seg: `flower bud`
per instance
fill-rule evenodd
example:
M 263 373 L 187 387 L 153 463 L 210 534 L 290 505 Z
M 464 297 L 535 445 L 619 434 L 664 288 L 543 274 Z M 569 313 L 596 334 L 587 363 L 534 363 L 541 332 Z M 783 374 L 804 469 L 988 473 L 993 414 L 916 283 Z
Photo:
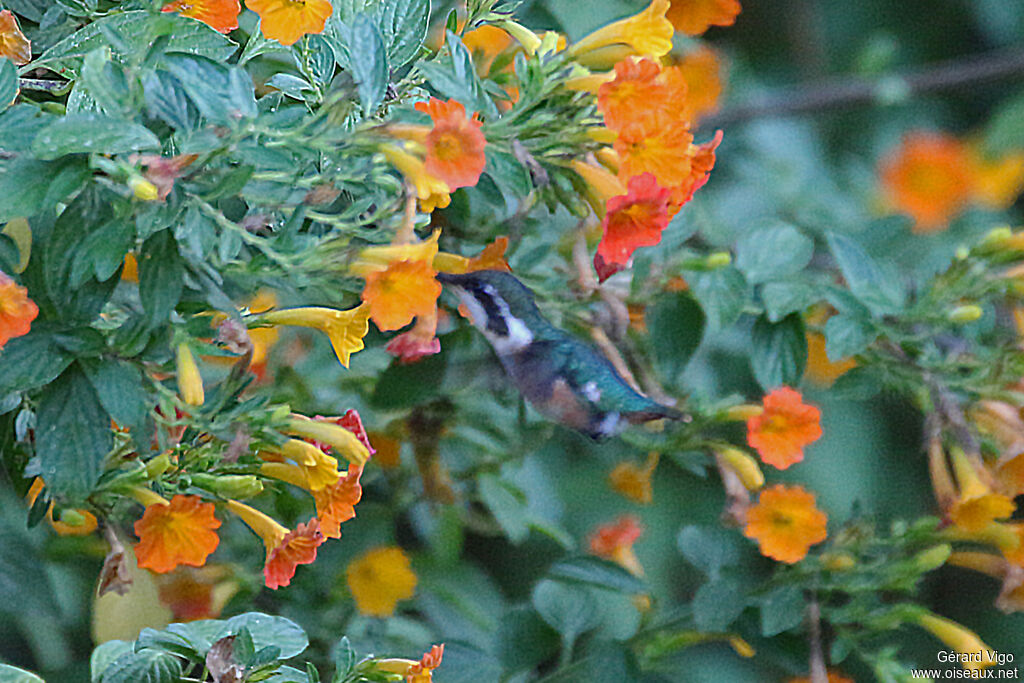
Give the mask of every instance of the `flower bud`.
M 853 568 L 856 564 L 856 559 L 850 554 L 846 552 L 826 552 L 821 555 L 820 559 L 823 567 L 830 571 L 844 571 Z
M 148 480 L 158 477 L 171 468 L 172 464 L 169 453 L 162 453 L 149 461 L 145 467 L 145 478 Z
M 740 404 L 729 408 L 724 412 L 724 419 L 727 421 L 734 421 L 745 422 L 751 418 L 760 416 L 764 411 L 763 405 L 754 404 Z
M 706 257 L 705 262 L 708 270 L 713 270 L 730 265 L 732 261 L 731 256 L 728 252 L 715 252 Z
M 128 179 L 128 186 L 132 191 L 134 197 L 142 201 L 156 201 L 159 197 L 159 192 L 157 187 L 151 182 L 140 176 L 134 176 Z
M 973 322 L 981 318 L 983 314 L 981 307 L 975 304 L 968 304 L 955 307 L 947 313 L 947 318 L 950 322 L 959 323 L 966 323 Z
M 527 55 L 533 56 L 542 42 L 541 38 L 539 37 L 529 29 L 514 21 L 508 20 L 495 23 L 498 28 L 503 29 L 516 39 L 522 46 Z
M 177 377 L 179 392 L 184 403 L 194 406 L 200 406 L 204 403 L 205 397 L 201 376 L 194 357 L 188 344 L 182 341 L 177 347 Z
M 914 556 L 913 561 L 916 568 L 923 572 L 932 571 L 944 565 L 949 558 L 952 552 L 952 548 L 950 544 L 943 544 L 936 545 L 918 553 Z
M 247 499 L 260 494 L 264 489 L 263 482 L 253 475 L 213 475 L 202 473 L 193 473 L 191 478 L 194 485 L 227 498 L 240 499 Z
M 745 488 L 749 491 L 757 491 L 764 485 L 765 479 L 762 471 L 754 458 L 747 453 L 737 448 L 729 447 L 720 447 L 715 450 L 716 454 L 738 477 Z
M 976 250 L 980 252 L 990 252 L 997 251 L 1004 247 L 1013 235 L 1012 229 L 1008 226 L 1002 226 L 993 229 L 984 235 L 977 245 Z

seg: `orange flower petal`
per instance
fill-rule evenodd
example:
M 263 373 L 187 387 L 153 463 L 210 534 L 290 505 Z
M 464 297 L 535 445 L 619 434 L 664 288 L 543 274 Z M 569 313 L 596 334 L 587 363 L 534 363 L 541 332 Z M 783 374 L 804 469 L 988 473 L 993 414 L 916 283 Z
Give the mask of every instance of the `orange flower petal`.
M 362 614 L 381 617 L 388 617 L 393 615 L 399 601 L 410 598 L 414 595 L 417 582 L 416 574 L 412 571 L 410 559 L 402 549 L 396 546 L 374 548 L 351 562 L 346 570 L 346 582 L 354 597 L 357 608 Z
M 16 16 L 9 10 L 1 10 L 0 15 L 0 57 L 5 57 L 9 59 L 16 65 L 21 66 L 31 61 L 31 43 L 21 31 Z
M 299 564 L 310 564 L 316 559 L 318 547 L 324 542 L 325 538 L 320 529 L 319 521 L 315 518 L 307 524 L 298 524 L 296 528 L 286 534 L 279 544 L 268 552 L 264 569 L 265 585 L 273 589 L 288 585 Z
M 340 527 L 341 523 L 355 517 L 355 511 L 354 507 L 361 499 L 362 491 L 360 480 L 363 468 L 354 465 L 349 467 L 346 476 L 339 478 L 336 483 L 316 491 L 312 491 L 316 505 L 317 515 L 323 535 L 329 538 L 341 538 Z
M 611 558 L 616 551 L 625 548 L 631 548 L 642 534 L 644 530 L 638 518 L 633 515 L 624 515 L 614 522 L 600 526 L 588 539 L 590 552 L 600 557 Z
M 26 289 L 18 285 L 6 274 L 0 272 L 0 349 L 4 346 L 9 339 L 28 334 L 32 322 L 38 315 L 38 307 L 32 300 L 28 298 Z
M 914 232 L 932 232 L 944 230 L 949 221 L 959 213 L 970 197 L 971 188 L 970 159 L 966 146 L 957 139 L 943 133 L 915 132 L 904 137 L 902 144 L 882 161 L 878 172 L 883 193 L 892 208 L 910 215 L 914 220 Z
M 803 459 L 803 447 L 819 439 L 822 433 L 820 425 L 820 411 L 816 407 L 804 404 L 800 393 L 788 387 L 782 387 L 773 391 L 764 398 L 764 410 L 762 414 L 747 420 L 748 444 L 758 452 L 764 462 L 781 470 Z
M 678 79 L 670 84 L 663 75 L 662 68 L 656 61 L 649 59 L 636 60 L 629 58 L 614 64 L 615 78 L 598 88 L 598 106 L 604 117 L 606 125 L 616 131 L 631 122 L 654 127 L 682 120 L 681 116 L 685 100 L 685 83 Z
M 385 269 L 367 274 L 362 299 L 369 305 L 370 317 L 381 331 L 387 331 L 399 329 L 410 323 L 416 316 L 429 314 L 436 306 L 436 302 L 441 292 L 441 285 L 435 279 L 435 273 L 429 261 L 417 260 L 405 260 L 392 263 Z
M 241 8 L 238 0 L 175 0 L 162 7 L 161 12 L 173 12 L 196 19 L 208 25 L 221 33 L 227 33 L 239 27 L 237 21 Z
M 717 111 L 723 87 L 721 61 L 717 53 L 711 48 L 703 46 L 688 54 L 671 69 L 666 69 L 666 80 L 671 84 L 676 78 L 685 84 L 685 97 L 681 118 L 692 123 L 701 117 Z
M 780 562 L 795 563 L 806 556 L 810 546 L 825 540 L 827 533 L 827 516 L 816 507 L 814 495 L 799 486 L 787 487 L 780 484 L 762 491 L 757 504 L 748 510 L 744 535 L 757 541 L 762 554 Z
M 483 124 L 475 118 L 467 119 L 464 105 L 454 100 L 443 101 L 432 97 L 429 102 L 418 102 L 415 106 L 416 110 L 429 114 L 435 126 L 426 136 L 426 149 L 425 168 L 427 172 L 445 182 L 451 190 L 476 185 L 485 166 L 486 161 L 484 151 L 487 142 L 480 129 Z
M 703 33 L 711 26 L 730 26 L 735 23 L 736 17 L 741 12 L 741 5 L 739 0 L 671 0 L 671 6 L 666 15 L 676 30 L 691 35 L 699 35 Z
M 157 503 L 147 506 L 142 518 L 135 523 L 134 530 L 140 540 L 135 549 L 139 567 L 146 568 L 158 573 L 169 572 L 179 565 L 202 566 L 210 554 L 218 547 L 219 539 L 216 531 L 222 523 L 214 517 L 215 506 L 211 503 L 205 503 L 198 497 L 178 494 L 173 497 L 169 504 Z
M 260 25 L 262 34 L 268 39 L 276 40 L 283 45 L 290 46 L 299 40 L 303 35 L 323 33 L 326 22 L 333 12 L 332 4 L 327 0 L 247 0 L 246 6 L 260 16 L 261 21 Z
M 603 235 L 593 262 L 601 280 L 626 267 L 635 249 L 644 246 L 652 246 L 660 242 L 662 232 L 668 224 L 670 191 L 659 186 L 653 174 L 646 173 L 629 179 L 628 194 L 608 199 L 605 218 L 602 222 Z

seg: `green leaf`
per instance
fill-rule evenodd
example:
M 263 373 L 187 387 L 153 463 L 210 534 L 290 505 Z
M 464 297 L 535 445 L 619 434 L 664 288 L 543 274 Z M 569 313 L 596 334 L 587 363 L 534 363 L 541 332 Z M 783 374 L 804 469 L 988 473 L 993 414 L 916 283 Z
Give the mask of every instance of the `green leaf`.
M 122 61 L 130 61 L 126 57 L 143 57 L 159 34 L 170 35 L 164 49 L 168 52 L 183 52 L 206 57 L 218 61 L 226 60 L 238 48 L 235 43 L 222 34 L 201 22 L 175 14 L 156 14 L 143 10 L 114 13 L 90 23 L 51 47 L 33 62 L 33 66 L 45 66 L 71 79 L 76 79 L 84 59 L 92 50 L 109 45 L 122 48 L 113 54 Z M 116 45 L 110 39 L 111 34 L 118 38 Z
M 493 145 L 488 145 L 485 151 L 486 163 L 485 172 L 495 183 L 503 193 L 517 198 L 526 197 L 533 190 L 533 186 L 529 171 L 512 155 L 495 149 Z
M 75 256 L 69 277 L 69 285 L 73 288 L 81 286 L 88 278 L 93 277 L 99 281 L 104 281 L 112 277 L 122 264 L 126 255 L 133 245 L 135 236 L 135 227 L 133 223 L 123 219 L 116 219 L 108 222 L 87 237 Z
M 10 152 L 25 152 L 31 148 L 31 143 L 38 131 L 57 117 L 42 110 L 35 106 L 22 103 L 14 105 L 4 111 L 0 111 L 0 149 Z
M 565 643 L 570 646 L 578 636 L 597 625 L 599 614 L 597 606 L 592 596 L 587 590 L 547 579 L 543 579 L 535 585 L 531 597 L 532 604 L 545 622 L 561 634 Z
M 137 652 L 128 652 L 118 657 L 104 672 L 99 683 L 178 683 L 182 675 L 182 667 L 179 659 L 170 654 L 150 649 L 144 649 Z
M 134 104 L 132 96 L 135 83 L 129 81 L 123 68 L 113 63 L 109 46 L 104 46 L 90 52 L 84 59 L 79 80 L 72 92 L 87 94 L 98 106 L 103 113 L 117 117 L 131 117 L 134 113 Z
M 787 282 L 768 282 L 761 286 L 761 297 L 769 322 L 777 323 L 789 314 L 803 310 L 820 299 L 820 295 L 807 283 L 799 281 L 791 281 Z
M 744 277 L 736 268 L 729 266 L 708 272 L 698 273 L 691 279 L 692 291 L 705 313 L 711 330 L 719 330 L 732 324 L 738 319 L 748 301 L 749 289 Z
M 37 414 L 36 447 L 40 463 L 40 474 L 53 494 L 80 501 L 91 492 L 99 477 L 102 462 L 113 446 L 109 415 L 104 409 L 93 387 L 79 366 L 73 365 L 45 388 L 40 396 Z
M 741 556 L 733 538 L 720 527 L 689 525 L 681 529 L 677 537 L 677 546 L 685 558 L 694 566 L 700 569 L 710 577 L 717 577 L 722 568 L 736 564 Z
M 148 385 L 142 372 L 136 365 L 119 359 L 108 359 L 100 361 L 83 362 L 82 365 L 104 408 L 119 425 L 130 427 L 132 435 L 146 435 L 141 437 L 146 443 L 136 442 L 136 447 L 144 450 L 149 447 L 148 440 L 152 430 L 148 428 L 150 412 L 156 401 L 147 389 Z
M 32 145 L 33 152 L 41 159 L 48 160 L 70 154 L 82 153 L 115 154 L 144 150 L 160 150 L 160 141 L 153 133 L 143 126 L 126 120 L 93 113 L 68 114 L 39 131 Z
M 371 116 L 383 100 L 387 87 L 389 71 L 387 54 L 381 31 L 370 17 L 364 13 L 354 16 L 351 25 L 342 29 L 348 56 L 349 67 L 356 83 L 361 106 L 365 116 Z
M 777 323 L 772 323 L 764 316 L 758 318 L 752 329 L 750 356 L 755 377 L 764 389 L 769 390 L 782 385 L 796 386 L 802 377 L 807 359 L 807 344 L 803 320 L 798 314 L 791 314 Z
M 33 673 L 10 665 L 0 663 L 0 683 L 45 683 L 44 679 Z
M 139 295 L 152 327 L 165 323 L 181 297 L 185 267 L 170 229 L 158 231 L 143 244 L 139 258 Z
M 548 571 L 549 576 L 565 581 L 577 582 L 596 586 L 609 590 L 617 590 L 625 593 L 636 594 L 642 593 L 648 590 L 645 582 L 631 574 L 617 564 L 598 558 L 590 556 L 580 556 L 560 561 L 553 565 Z
M 692 603 L 694 621 L 701 632 L 718 632 L 726 630 L 742 612 L 746 605 L 746 597 L 738 581 L 728 577 L 718 577 L 711 580 L 701 586 L 694 596 Z
M 387 50 L 388 60 L 394 69 L 403 66 L 417 54 L 426 36 L 431 8 L 429 0 L 392 0 L 382 4 L 378 22 Z
M 9 340 L 0 352 L 0 393 L 11 391 L 25 391 L 45 385 L 57 378 L 72 362 L 73 357 L 55 342 L 53 335 L 40 329 L 40 325 L 35 325 L 29 334 Z
M 486 473 L 478 476 L 477 481 L 479 495 L 502 529 L 513 543 L 519 543 L 525 540 L 529 534 L 529 524 L 530 518 L 525 499 L 522 492 L 493 474 Z
M 496 118 L 498 114 L 496 106 L 486 94 L 475 69 L 470 52 L 455 33 L 448 30 L 445 43 L 450 54 L 438 61 L 430 62 L 422 61 L 417 63 L 416 67 L 441 96 L 457 100 L 465 106 L 469 114 L 479 111 L 489 118 Z
M 90 660 L 91 682 L 96 683 L 101 679 L 103 673 L 109 666 L 112 663 L 121 656 L 133 650 L 133 643 L 130 641 L 118 640 L 110 640 L 99 645 L 93 650 Z
M 147 114 L 151 117 L 162 121 L 176 130 L 189 130 L 195 127 L 198 117 L 198 112 L 190 102 L 187 92 L 175 77 L 165 70 L 155 70 L 144 73 L 142 77 L 144 100 Z
M 824 327 L 826 355 L 830 361 L 835 362 L 847 358 L 864 350 L 877 336 L 877 332 L 870 321 L 853 315 L 839 314 L 829 318 Z
M 858 299 L 876 313 L 886 314 L 896 312 L 903 304 L 905 293 L 897 278 L 884 272 L 874 260 L 855 242 L 846 236 L 830 232 L 827 237 L 829 245 L 849 289 Z
M 0 222 L 5 222 L 17 217 L 31 217 L 54 207 L 59 203 L 66 203 L 69 196 L 81 189 L 91 177 L 91 171 L 85 158 L 71 157 L 48 162 L 22 156 L 9 163 L 0 175 Z
M 165 56 L 164 62 L 167 71 L 174 76 L 191 101 L 203 116 L 212 123 L 228 126 L 235 125 L 242 119 L 255 117 L 257 112 L 253 84 L 249 73 L 237 67 L 224 65 L 208 58 L 195 55 L 174 54 Z
M 333 649 L 333 657 L 334 671 L 331 679 L 331 683 L 343 683 L 345 680 L 354 669 L 357 662 L 357 656 L 347 636 L 343 636 Z
M 771 591 L 761 599 L 760 610 L 761 632 L 764 637 L 771 637 L 802 624 L 804 618 L 805 602 L 802 589 L 797 586 L 782 586 Z
M 19 91 L 19 82 L 17 70 L 12 61 L 5 58 L 0 58 L 0 112 L 12 105 Z
M 46 563 L 31 542 L 28 531 L 19 513 L 17 521 L 12 517 L 0 518 L 0 614 L 19 613 L 51 619 L 57 617 L 60 611 L 55 595 L 55 588 L 47 573 L 42 570 Z M 12 509 L 15 502 L 5 496 L 2 503 Z M 11 619 L 3 619 L 9 624 Z
M 217 637 L 212 639 L 214 642 L 220 638 L 239 633 L 244 628 L 248 630 L 252 638 L 254 646 L 257 651 L 270 646 L 274 646 L 280 649 L 279 659 L 289 659 L 302 653 L 309 645 L 308 637 L 300 626 L 287 618 L 255 612 L 249 612 L 230 618 L 224 625 Z
M 794 227 L 784 224 L 779 224 L 757 230 L 746 235 L 736 243 L 736 266 L 743 272 L 750 283 L 756 283 L 782 278 L 800 271 L 809 263 L 814 251 L 813 242 Z
M 501 616 L 496 643 L 500 660 L 506 669 L 513 672 L 531 669 L 551 656 L 557 651 L 559 642 L 555 631 L 550 628 L 535 610 L 526 605 L 519 605 L 504 612 Z
M 706 320 L 704 312 L 692 296 L 685 293 L 679 293 L 658 298 L 656 302 L 648 311 L 647 320 L 655 361 L 664 377 L 672 384 L 678 383 L 692 356 L 699 346 L 703 337 Z

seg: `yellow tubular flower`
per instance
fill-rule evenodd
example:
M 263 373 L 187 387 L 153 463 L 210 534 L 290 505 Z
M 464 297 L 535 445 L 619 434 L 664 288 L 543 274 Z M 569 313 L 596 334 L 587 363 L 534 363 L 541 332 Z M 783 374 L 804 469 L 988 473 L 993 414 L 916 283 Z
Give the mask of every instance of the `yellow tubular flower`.
M 180 396 L 187 405 L 200 406 L 204 403 L 205 397 L 201 376 L 194 357 L 188 344 L 182 341 L 177 346 L 176 358 L 177 362 L 177 379 Z
M 612 71 L 606 71 L 568 78 L 563 82 L 563 86 L 567 89 L 576 92 L 582 91 L 591 93 L 596 95 L 599 88 L 603 84 L 614 80 L 616 74 Z
M 414 185 L 418 199 L 422 202 L 431 202 L 435 205 L 443 207 L 448 205 L 450 192 L 448 185 L 442 180 L 428 173 L 423 161 L 393 145 L 385 144 L 378 149 L 388 161 L 410 182 Z
M 506 31 L 516 39 L 522 46 L 524 50 L 528 55 L 533 56 L 541 44 L 542 40 L 537 35 L 527 28 L 514 21 L 509 20 L 505 20 L 494 24 Z
M 968 531 L 980 531 L 997 519 L 1003 519 L 1012 515 L 1016 506 L 1009 497 L 992 492 L 991 488 L 982 481 L 975 468 L 961 448 L 954 448 L 950 450 L 953 471 L 959 490 L 959 497 L 953 504 L 949 512 L 950 517 L 956 525 Z
M 261 538 L 269 555 L 273 549 L 277 547 L 288 533 L 288 529 L 283 526 L 267 515 L 252 507 L 234 500 L 227 500 L 226 507 L 237 516 Z
M 618 178 L 603 167 L 586 163 L 577 159 L 570 161 L 571 168 L 587 183 L 586 199 L 598 217 L 603 218 L 606 212 L 606 202 L 613 197 L 620 196 L 627 194 L 627 190 Z
M 614 22 L 597 30 L 572 46 L 569 51 L 570 55 L 576 57 L 610 45 L 625 44 L 631 47 L 636 53 L 660 58 L 672 49 L 673 26 L 665 16 L 670 4 L 669 0 L 653 0 L 646 9 L 634 16 Z
M 734 471 L 747 490 L 752 491 L 759 490 L 764 484 L 765 478 L 756 460 L 749 454 L 737 448 L 723 447 L 715 450 L 716 457 L 725 466 Z
M 438 240 L 441 230 L 434 231 L 429 238 L 421 242 L 393 245 L 368 247 L 360 251 L 355 261 L 349 269 L 354 273 L 363 277 L 370 273 L 384 270 L 394 262 L 403 261 L 425 261 L 432 262 L 438 254 Z
M 354 465 L 364 465 L 370 456 L 369 451 L 352 432 L 339 425 L 326 422 L 317 421 L 298 415 L 293 415 L 289 421 L 285 431 L 291 434 L 305 438 L 316 440 L 328 445 L 336 452 Z
M 258 320 L 275 325 L 291 325 L 317 329 L 327 334 L 338 359 L 343 366 L 348 368 L 351 354 L 364 349 L 363 338 L 369 330 L 369 307 L 362 304 L 352 309 L 342 310 L 320 307 L 306 307 L 272 311 L 259 316 Z
M 994 653 L 974 632 L 953 621 L 928 612 L 924 612 L 916 617 L 916 623 L 952 649 L 962 655 L 960 662 L 964 669 L 979 670 L 997 663 Z
M 265 476 L 276 479 L 303 489 L 310 490 L 310 484 L 305 470 L 301 467 L 287 463 L 271 462 L 265 462 L 260 467 L 260 473 Z

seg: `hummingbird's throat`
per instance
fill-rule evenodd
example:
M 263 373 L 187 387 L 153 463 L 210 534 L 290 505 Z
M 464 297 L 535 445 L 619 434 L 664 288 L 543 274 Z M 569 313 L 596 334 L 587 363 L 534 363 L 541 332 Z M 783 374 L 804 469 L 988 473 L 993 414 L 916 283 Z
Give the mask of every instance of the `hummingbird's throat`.
M 524 321 L 512 315 L 507 302 L 503 299 L 489 286 L 485 286 L 480 292 L 459 291 L 459 297 L 469 313 L 471 322 L 483 333 L 499 355 L 503 355 L 520 351 L 533 341 L 534 335 Z

